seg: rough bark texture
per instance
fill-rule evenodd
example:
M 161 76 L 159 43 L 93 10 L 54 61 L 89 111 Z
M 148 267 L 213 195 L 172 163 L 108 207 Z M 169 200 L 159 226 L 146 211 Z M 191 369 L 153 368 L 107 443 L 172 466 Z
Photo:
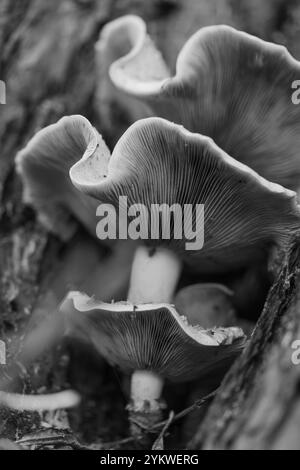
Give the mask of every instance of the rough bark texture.
M 106 127 L 97 108 L 100 104 L 95 99 L 97 85 L 94 46 L 103 25 L 108 21 L 122 14 L 138 13 L 148 21 L 150 31 L 172 66 L 178 51 L 188 36 L 200 27 L 211 24 L 226 23 L 268 39 L 283 42 L 299 59 L 300 8 L 295 1 L 277 0 L 141 0 L 16 0 L 0 0 L 0 79 L 7 83 L 7 105 L 0 105 L 0 335 L 4 341 L 17 336 L 30 317 L 38 298 L 46 291 L 49 270 L 58 264 L 63 247 L 37 224 L 33 213 L 21 205 L 21 186 L 13 171 L 13 160 L 17 151 L 38 129 L 55 121 L 64 115 L 79 113 L 85 115 L 100 130 Z M 248 349 L 227 378 L 203 425 L 193 441 L 193 446 L 206 448 L 227 447 L 274 447 L 295 446 L 300 442 L 296 424 L 300 419 L 298 390 L 299 368 L 291 366 L 291 341 L 300 337 L 299 315 L 297 311 L 299 277 L 297 265 L 298 246 L 291 251 L 278 282 L 272 290 L 265 310 Z M 63 360 L 57 362 L 57 357 L 65 357 L 56 352 L 44 358 L 41 368 L 36 365 L 22 377 L 21 390 L 38 391 L 42 385 L 51 390 L 53 386 L 64 386 L 68 374 L 78 387 L 89 388 L 104 389 L 111 402 L 102 406 L 97 420 L 90 421 L 96 409 L 88 406 L 73 418 L 75 428 L 81 428 L 84 418 L 90 425 L 81 432 L 88 441 L 99 435 L 98 423 L 102 420 L 102 434 L 111 438 L 124 434 L 126 430 L 122 399 L 116 406 L 116 396 L 120 393 L 110 369 L 102 370 L 102 378 L 92 379 L 85 376 L 87 368 L 93 370 L 93 377 L 97 377 L 98 367 L 90 356 L 88 368 L 77 349 L 72 354 L 80 374 L 69 370 Z M 1 411 L 0 434 L 13 438 L 40 424 L 40 417 L 24 414 L 11 416 Z M 124 423 L 111 426 L 112 416 L 117 416 Z M 116 129 L 120 123 L 125 118 L 119 115 L 116 119 Z M 107 130 L 109 138 L 113 138 L 115 130 Z M 95 394 L 89 390 L 88 395 L 92 400 Z M 8 361 L 13 353 L 8 349 Z
M 298 239 L 291 247 L 286 256 L 279 276 L 271 289 L 262 314 L 247 348 L 231 369 L 224 381 L 219 392 L 198 432 L 190 444 L 192 448 L 217 449 L 300 449 L 300 396 L 299 392 L 300 376 L 300 365 L 292 361 L 293 353 L 296 360 L 299 356 L 293 348 L 294 342 L 300 340 L 300 245 Z

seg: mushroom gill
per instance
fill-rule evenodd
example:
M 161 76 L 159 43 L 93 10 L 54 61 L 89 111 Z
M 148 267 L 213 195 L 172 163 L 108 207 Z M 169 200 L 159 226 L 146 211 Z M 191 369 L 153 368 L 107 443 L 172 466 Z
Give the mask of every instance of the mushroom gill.
M 94 346 L 98 353 L 111 364 L 120 368 L 123 372 L 131 374 L 130 403 L 127 407 L 133 424 L 131 428 L 133 433 L 139 432 L 136 426 L 137 422 L 149 427 L 161 419 L 165 404 L 162 398 L 164 379 L 174 382 L 186 382 L 198 378 L 203 378 L 209 374 L 223 374 L 243 349 L 246 343 L 246 338 L 241 329 L 236 327 L 204 329 L 197 325 L 190 325 L 187 318 L 179 315 L 173 306 L 166 304 L 134 304 L 127 302 L 103 303 L 78 292 L 71 292 L 61 306 L 61 311 L 65 319 L 67 334 L 81 337 Z
M 87 194 L 101 201 L 119 207 L 120 198 L 127 198 L 128 207 L 138 204 L 144 206 L 147 217 L 142 214 L 142 220 L 147 226 L 146 235 L 143 241 L 146 246 L 153 249 L 165 249 L 172 252 L 199 272 L 206 273 L 223 273 L 246 267 L 248 263 L 261 258 L 274 244 L 285 244 L 292 233 L 299 229 L 299 210 L 297 206 L 295 193 L 262 178 L 252 170 L 229 156 L 210 139 L 199 134 L 190 133 L 182 127 L 159 118 L 147 118 L 132 125 L 117 143 L 109 162 L 106 177 L 96 180 L 86 174 L 87 163 L 90 159 L 89 169 L 92 174 L 97 173 L 97 161 L 92 157 L 77 163 L 70 169 L 70 177 L 75 186 Z M 163 205 L 180 209 L 171 220 L 164 216 Z M 204 235 L 204 243 L 193 244 L 192 237 L 197 237 L 202 230 Z M 153 228 L 153 219 L 156 223 L 161 222 L 157 237 L 151 237 Z M 185 224 L 191 229 L 182 232 L 182 237 L 176 236 Z M 161 236 L 169 229 L 170 233 L 168 237 Z M 152 299 L 152 301 L 170 301 L 167 299 Z M 184 213 L 185 205 L 189 209 Z

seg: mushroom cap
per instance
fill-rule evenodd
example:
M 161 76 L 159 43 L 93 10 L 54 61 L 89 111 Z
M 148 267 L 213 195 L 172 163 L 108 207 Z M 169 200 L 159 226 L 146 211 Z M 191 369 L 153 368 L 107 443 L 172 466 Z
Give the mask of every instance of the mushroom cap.
M 229 365 L 242 350 L 245 344 L 245 336 L 240 328 L 218 328 L 206 330 L 188 325 L 187 320 L 179 315 L 172 305 L 164 304 L 145 304 L 135 305 L 124 302 L 110 304 L 97 301 L 79 292 L 71 292 L 61 306 L 61 311 L 65 315 L 68 334 L 77 333 L 92 343 L 98 352 L 107 359 L 110 364 L 119 366 L 123 371 L 130 372 L 137 370 L 150 370 L 171 381 L 188 381 L 210 372 L 222 366 Z
M 149 41 L 147 34 L 134 43 L 131 51 L 110 66 L 110 77 L 115 86 L 127 94 L 141 99 L 151 106 L 155 114 L 182 124 L 188 129 L 211 137 L 219 146 L 233 157 L 249 166 L 266 178 L 295 190 L 300 187 L 300 160 L 299 156 L 300 138 L 300 107 L 295 105 L 292 100 L 293 89 L 292 84 L 300 77 L 300 63 L 289 54 L 285 47 L 267 42 L 228 26 L 219 25 L 202 28 L 187 41 L 178 56 L 175 75 L 171 78 L 166 77 L 153 81 L 155 62 L 153 67 L 145 67 L 143 63 L 143 45 Z M 151 59 L 147 56 L 145 66 Z M 149 73 L 148 81 L 144 71 Z M 144 70 L 140 78 L 139 70 Z
M 174 301 L 174 305 L 177 311 L 181 315 L 185 315 L 188 317 L 191 324 L 200 324 L 204 328 L 209 328 L 217 326 L 229 327 L 236 323 L 235 313 L 235 309 L 233 305 L 233 300 L 234 292 L 222 284 L 208 283 L 200 283 L 187 286 L 181 289 L 176 295 Z
M 143 204 L 146 208 L 148 216 L 152 212 L 159 217 L 159 205 L 166 204 L 170 207 L 176 204 L 182 209 L 182 217 L 175 217 L 171 224 L 169 239 L 163 239 L 161 230 L 158 240 L 151 238 L 151 221 L 153 217 L 148 217 L 148 238 L 144 242 L 151 247 L 163 247 L 173 250 L 201 273 L 219 273 L 233 271 L 252 263 L 269 249 L 272 244 L 285 243 L 293 232 L 299 229 L 299 213 L 295 193 L 262 178 L 249 168 L 227 155 L 209 138 L 189 132 L 182 127 L 160 118 L 147 118 L 132 125 L 118 142 L 110 159 L 106 176 L 102 178 L 96 177 L 98 161 L 92 155 L 87 159 L 80 161 L 71 168 L 70 177 L 77 188 L 103 202 L 112 204 L 118 207 L 120 196 L 127 196 L 128 207 L 137 204 Z M 190 227 L 191 221 L 199 223 L 197 231 L 204 230 L 204 246 L 197 249 L 186 249 L 186 244 L 191 234 L 182 232 L 182 239 L 175 239 L 176 231 L 184 226 L 185 220 Z M 193 216 L 185 215 L 184 208 L 187 204 L 191 205 Z M 166 218 L 160 217 L 161 226 L 166 227 Z M 204 204 L 204 227 L 202 223 L 203 210 L 196 210 Z
M 64 240 L 69 239 L 76 230 L 78 220 L 94 237 L 96 233 L 96 213 L 97 201 L 77 190 L 72 184 L 69 177 L 69 170 L 75 162 L 82 158 L 88 158 L 92 155 L 98 163 L 97 167 L 100 172 L 103 165 L 106 168 L 110 153 L 100 134 L 95 130 L 87 119 L 78 115 L 64 117 L 57 122 L 39 131 L 16 156 L 16 168 L 23 182 L 23 199 L 25 203 L 34 207 L 37 211 L 39 219 L 46 228 Z
M 132 80 L 137 87 L 134 94 L 137 96 L 143 96 L 146 91 L 150 94 L 156 91 L 157 83 L 170 76 L 169 70 L 160 53 L 147 33 L 146 25 L 142 18 L 135 15 L 126 15 L 110 22 L 103 28 L 98 42 L 96 46 L 102 58 L 106 57 L 106 61 L 110 64 L 109 74 L 113 79 L 113 83 L 117 85 L 122 80 L 122 90 L 127 91 L 131 94 Z
M 123 92 L 116 88 L 109 77 L 109 72 L 110 66 L 133 49 L 137 51 L 146 34 L 146 25 L 142 19 L 134 15 L 128 15 L 108 23 L 102 28 L 99 39 L 95 47 L 96 51 L 97 79 L 98 85 L 96 89 L 96 99 L 99 105 L 96 109 L 100 116 L 100 120 L 105 127 L 106 133 L 114 143 L 122 134 L 127 128 L 129 123 L 133 122 L 141 118 L 147 117 L 152 115 L 152 110 L 148 105 L 135 97 L 125 96 Z M 162 77 L 164 63 L 158 54 L 152 53 L 156 50 L 150 38 L 145 49 L 151 60 L 151 68 L 162 72 L 156 76 L 160 78 Z M 140 70 L 139 76 L 141 80 L 146 71 Z M 149 69 L 149 62 L 147 65 Z M 161 68 L 160 63 L 163 64 Z

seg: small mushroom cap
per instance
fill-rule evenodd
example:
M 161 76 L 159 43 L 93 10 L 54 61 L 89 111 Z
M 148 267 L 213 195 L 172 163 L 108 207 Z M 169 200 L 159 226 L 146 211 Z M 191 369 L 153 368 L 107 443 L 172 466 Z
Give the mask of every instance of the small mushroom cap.
M 228 288 L 220 284 L 208 283 L 201 284 L 195 284 L 182 288 L 176 295 L 174 301 L 175 308 L 180 315 L 185 315 L 188 317 L 191 324 L 200 324 L 204 328 L 209 328 L 217 326 L 228 327 L 236 324 L 235 311 L 232 300 L 234 293 Z
M 144 77 L 146 86 L 151 88 L 151 83 L 170 75 L 160 53 L 156 48 L 151 38 L 147 35 L 145 22 L 136 15 L 127 15 L 109 22 L 102 28 L 99 39 L 96 45 L 96 57 L 98 85 L 96 89 L 96 99 L 99 105 L 98 110 L 100 120 L 105 126 L 105 131 L 113 143 L 125 132 L 129 125 L 139 119 L 152 116 L 153 112 L 148 104 L 129 94 L 125 94 L 115 86 L 114 81 L 110 79 L 110 70 L 118 76 L 124 65 L 126 71 L 127 55 L 134 57 L 133 68 L 130 73 L 133 74 L 137 71 L 137 85 L 143 89 Z M 127 73 L 123 74 L 120 80 L 125 79 L 127 83 Z M 149 71 L 153 70 L 153 77 L 150 78 Z M 136 61 L 140 63 L 141 67 L 137 67 Z
M 262 178 L 249 168 L 233 159 L 224 152 L 209 138 L 189 132 L 182 127 L 159 118 L 148 118 L 132 125 L 119 141 L 110 160 L 106 177 L 101 179 L 94 176 L 98 174 L 97 161 L 93 156 L 74 165 L 70 171 L 70 176 L 76 187 L 103 202 L 110 203 L 118 207 L 120 196 L 127 196 L 128 207 L 140 203 L 147 208 L 147 238 L 144 242 L 153 247 L 161 246 L 173 250 L 187 262 L 200 272 L 211 273 L 234 271 L 261 257 L 275 243 L 285 243 L 293 232 L 299 229 L 299 213 L 295 193 Z M 151 221 L 159 216 L 159 207 L 163 203 L 170 207 L 176 204 L 183 212 L 172 221 L 169 238 L 164 238 L 162 234 L 168 222 L 166 217 L 160 218 L 162 228 L 157 240 L 151 238 Z M 182 238 L 178 238 L 179 229 L 183 227 L 185 222 L 191 227 L 191 222 L 198 224 L 197 231 L 204 230 L 204 245 L 196 249 L 185 249 L 191 233 L 182 231 Z M 188 203 L 192 209 L 192 213 L 183 209 Z M 82 165 L 91 170 L 89 174 L 82 171 Z M 204 227 L 203 224 L 203 208 L 204 204 Z
M 151 93 L 156 90 L 157 83 L 170 76 L 169 70 L 163 59 L 161 54 L 156 48 L 152 40 L 147 34 L 145 22 L 139 17 L 134 15 L 126 15 L 107 24 L 102 30 L 99 41 L 96 46 L 102 58 L 106 57 L 106 60 L 111 63 L 109 71 L 111 77 L 114 84 L 122 83 L 122 89 L 131 93 L 133 84 L 137 87 L 135 91 L 136 96 L 143 96 L 145 92 Z
M 130 372 L 137 370 L 150 370 L 165 378 L 174 381 L 187 381 L 208 373 L 222 366 L 229 365 L 245 346 L 245 336 L 240 328 L 220 328 L 205 330 L 200 327 L 190 326 L 185 318 L 180 316 L 172 306 L 167 304 L 147 304 L 135 305 L 124 302 L 110 304 L 96 301 L 78 292 L 71 292 L 61 307 L 61 311 L 65 315 L 67 326 L 67 332 L 71 334 L 77 331 L 93 344 L 97 351 L 113 365 L 118 365 L 123 371 Z
M 129 124 L 139 119 L 152 116 L 153 112 L 148 104 L 128 94 L 124 95 L 123 90 L 119 90 L 109 76 L 109 70 L 115 70 L 118 75 L 127 61 L 127 55 L 134 56 L 135 60 L 131 71 L 133 75 L 137 70 L 137 84 L 143 88 L 143 77 L 146 77 L 146 86 L 152 86 L 148 83 L 170 75 L 160 54 L 155 47 L 154 43 L 146 33 L 146 25 L 142 19 L 134 15 L 127 15 L 108 23 L 102 28 L 99 40 L 96 44 L 96 56 L 98 83 L 96 90 L 96 98 L 99 104 L 98 109 L 101 120 L 105 126 L 105 130 L 113 142 L 124 133 Z M 149 70 L 153 70 L 153 78 L 149 76 Z M 140 61 L 141 67 L 136 67 L 136 61 Z M 127 74 L 125 74 L 122 78 L 127 81 Z
M 92 155 L 97 162 L 97 167 L 100 174 L 102 166 L 107 167 L 107 163 L 110 157 L 110 153 L 101 136 L 83 116 L 62 117 L 58 122 L 39 131 L 29 142 L 26 147 L 17 154 L 16 161 L 16 167 L 23 183 L 23 198 L 25 203 L 34 207 L 37 211 L 39 219 L 46 228 L 64 240 L 69 239 L 75 231 L 79 221 L 94 237 L 96 234 L 96 213 L 97 201 L 77 190 L 72 184 L 69 177 L 69 171 L 72 165 L 81 158 L 83 162 Z
M 109 135 L 111 140 L 115 142 L 122 134 L 130 124 L 141 118 L 153 116 L 153 111 L 146 102 L 135 98 L 131 94 L 124 94 L 121 86 L 120 90 L 109 77 L 111 65 L 111 74 L 116 73 L 116 80 L 127 82 L 129 68 L 131 79 L 135 78 L 139 89 L 143 89 L 143 84 L 149 89 L 148 82 L 154 83 L 172 75 L 162 56 L 162 54 L 173 69 L 178 52 L 190 35 L 199 29 L 199 25 L 204 25 L 215 20 L 214 8 L 203 11 L 199 6 L 198 0 L 186 0 L 179 3 L 173 0 L 166 6 L 166 1 L 158 2 L 158 11 L 153 15 L 153 9 L 149 2 L 151 13 L 149 20 L 149 26 L 152 36 L 147 35 L 147 28 L 143 19 L 135 15 L 126 15 L 113 20 L 105 25 L 102 29 L 95 50 L 97 80 L 96 97 L 99 103 L 97 109 L 100 119 L 101 125 L 105 127 L 105 135 Z M 140 58 L 139 63 L 142 66 L 138 67 L 135 59 L 132 63 L 133 67 L 130 70 L 130 58 L 133 54 L 135 58 Z M 164 11 L 159 12 L 161 5 Z M 122 75 L 123 64 L 125 73 Z M 166 13 L 165 6 L 169 7 Z M 116 66 L 112 65 L 117 62 Z
M 252 168 L 267 179 L 295 190 L 300 187 L 300 161 L 299 157 L 300 137 L 300 107 L 292 102 L 293 84 L 300 76 L 300 63 L 289 54 L 285 47 L 267 42 L 228 26 L 218 25 L 202 28 L 187 41 L 178 56 L 175 76 L 171 78 L 164 77 L 153 82 L 153 68 L 146 67 L 150 59 L 146 58 L 145 66 L 142 61 L 143 56 L 135 42 L 131 51 L 111 65 L 110 78 L 118 89 L 141 99 L 151 106 L 156 115 L 172 120 L 184 125 L 188 130 L 210 136 L 219 146 L 233 157 Z M 139 78 L 139 70 L 149 71 L 149 86 L 144 72 Z M 145 31 L 144 43 L 148 39 Z
M 255 324 L 237 316 L 236 313 L 240 313 L 235 304 L 235 292 L 222 284 L 210 283 L 202 283 L 200 284 L 195 284 L 182 288 L 176 295 L 174 299 L 174 305 L 177 311 L 180 315 L 184 315 L 188 318 L 191 325 L 199 324 L 204 328 L 209 329 L 217 326 L 228 327 L 237 326 L 241 328 L 247 336 L 250 336 Z

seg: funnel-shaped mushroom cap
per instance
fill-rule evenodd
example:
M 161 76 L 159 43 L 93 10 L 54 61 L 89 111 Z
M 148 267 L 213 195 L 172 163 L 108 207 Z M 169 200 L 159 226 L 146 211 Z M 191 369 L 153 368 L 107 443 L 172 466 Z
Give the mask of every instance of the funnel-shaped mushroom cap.
M 175 381 L 187 381 L 205 374 L 223 365 L 228 364 L 240 353 L 245 343 L 245 336 L 240 328 L 217 328 L 205 330 L 200 327 L 190 326 L 185 318 L 180 316 L 173 307 L 167 304 L 147 304 L 135 305 L 123 302 L 111 304 L 96 301 L 78 292 L 71 292 L 61 307 L 61 311 L 65 314 L 69 334 L 78 332 L 94 345 L 98 352 L 106 358 L 112 365 L 117 365 L 123 370 L 129 372 L 136 370 L 152 370 L 162 377 Z
M 236 311 L 235 300 L 235 293 L 227 287 L 221 284 L 209 283 L 201 283 L 187 286 L 178 291 L 174 299 L 174 305 L 178 313 L 186 316 L 191 324 L 200 324 L 203 328 L 208 329 L 216 326 L 229 327 L 234 325 L 241 327 L 246 335 L 250 336 L 255 325 L 246 320 L 236 316 Z
M 107 133 L 111 133 L 117 121 L 118 131 L 114 129 L 113 139 L 116 133 L 120 136 L 126 129 L 129 123 L 153 115 L 150 107 L 134 96 L 124 95 L 123 91 L 115 87 L 109 76 L 109 72 L 119 74 L 123 67 L 129 72 L 130 66 L 127 66 L 127 55 L 134 57 L 133 68 L 130 73 L 136 76 L 138 86 L 143 90 L 144 83 L 151 91 L 151 82 L 155 85 L 157 80 L 161 80 L 170 74 L 161 56 L 150 37 L 146 33 L 146 25 L 142 19 L 134 15 L 127 15 L 110 22 L 104 26 L 101 32 L 99 40 L 96 45 L 96 54 L 98 74 L 98 84 L 96 95 L 99 102 L 99 111 L 107 128 Z M 128 76 L 126 72 L 120 79 L 124 78 L 127 82 Z
M 153 247 L 162 246 L 173 250 L 201 272 L 227 272 L 247 265 L 249 261 L 254 262 L 270 244 L 277 242 L 285 242 L 291 233 L 299 228 L 299 213 L 294 192 L 287 190 L 276 184 L 270 183 L 245 166 L 233 159 L 215 145 L 211 139 L 187 131 L 182 127 L 159 118 L 149 118 L 133 124 L 119 141 L 115 148 L 109 163 L 107 176 L 103 179 L 93 177 L 98 174 L 97 161 L 93 156 L 78 163 L 70 170 L 71 179 L 78 188 L 104 202 L 113 204 L 118 207 L 120 196 L 126 196 L 129 209 L 137 204 L 141 205 L 141 222 L 146 224 L 145 242 Z M 201 245 L 201 235 L 204 231 L 204 246 Z M 174 214 L 167 210 L 175 205 Z M 160 212 L 160 204 L 168 205 Z M 194 245 L 190 244 L 192 237 Z
M 136 41 L 128 54 L 111 65 L 110 70 L 110 77 L 115 86 L 132 96 L 139 97 L 152 106 L 156 115 L 167 118 L 184 125 L 188 130 L 210 136 L 219 146 L 233 157 L 249 166 L 266 178 L 295 190 L 300 187 L 300 107 L 293 103 L 292 96 L 295 91 L 293 83 L 300 78 L 300 63 L 293 58 L 283 46 L 272 44 L 230 27 L 221 25 L 202 28 L 189 39 L 179 54 L 175 77 L 153 80 L 156 61 L 152 67 L 146 67 L 150 60 L 148 53 L 144 64 L 141 44 L 149 42 L 146 33 L 143 40 Z M 148 81 L 145 73 L 149 72 Z
M 117 19 L 106 25 L 103 29 L 99 40 L 96 47 L 102 52 L 101 56 L 106 58 L 111 63 L 110 72 L 114 83 L 122 82 L 122 89 L 131 93 L 133 81 L 136 87 L 135 96 L 143 95 L 147 93 L 151 94 L 156 91 L 158 82 L 170 76 L 170 73 L 163 59 L 161 54 L 156 48 L 152 40 L 147 34 L 145 22 L 137 16 L 133 15 L 128 15 Z
M 32 138 L 24 149 L 19 152 L 16 158 L 16 168 L 24 184 L 23 195 L 24 202 L 32 206 L 37 210 L 39 219 L 45 227 L 65 240 L 71 237 L 77 226 L 78 220 L 92 235 L 96 236 L 96 212 L 97 202 L 87 195 L 83 194 L 72 185 L 69 176 L 69 169 L 78 160 L 88 158 L 92 155 L 98 163 L 97 167 L 101 177 L 102 166 L 106 169 L 110 154 L 101 136 L 91 125 L 88 120 L 81 116 L 71 116 L 63 118 L 56 123 L 41 130 Z
M 221 284 L 207 283 L 195 284 L 182 288 L 175 296 L 174 303 L 176 309 L 180 315 L 186 315 L 189 319 L 190 323 L 199 323 L 204 328 L 209 328 L 213 326 L 220 325 L 224 327 L 231 326 L 236 323 L 235 318 L 235 311 L 232 300 L 234 293 L 229 289 Z

